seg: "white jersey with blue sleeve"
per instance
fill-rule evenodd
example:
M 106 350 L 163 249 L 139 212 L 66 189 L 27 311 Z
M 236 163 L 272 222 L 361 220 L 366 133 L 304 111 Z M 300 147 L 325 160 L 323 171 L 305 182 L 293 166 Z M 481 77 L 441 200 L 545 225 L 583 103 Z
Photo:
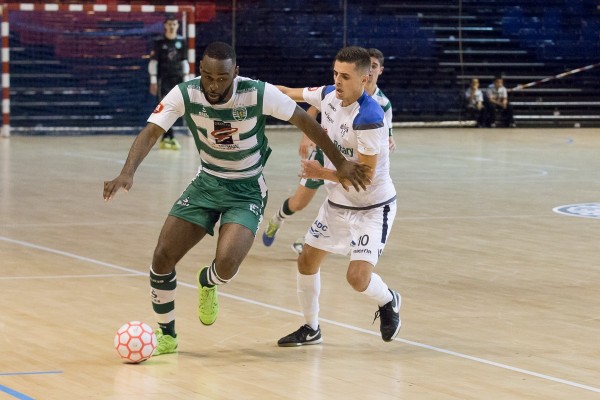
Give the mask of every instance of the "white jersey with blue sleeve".
M 325 185 L 328 191 L 328 200 L 330 204 L 336 207 L 352 209 L 367 209 L 392 202 L 397 195 L 389 171 L 389 164 L 388 128 L 382 108 L 374 99 L 365 92 L 361 96 L 357 101 L 343 108 L 341 100 L 336 97 L 335 87 L 331 85 L 315 88 L 304 88 L 303 93 L 304 100 L 321 111 L 321 125 L 327 131 L 328 135 L 340 152 L 349 160 L 358 161 L 358 154 L 369 155 L 377 155 L 376 169 L 372 182 L 365 191 L 358 192 L 352 186 L 347 192 L 340 183 L 327 181 Z M 327 157 L 324 167 L 331 169 L 336 169 Z

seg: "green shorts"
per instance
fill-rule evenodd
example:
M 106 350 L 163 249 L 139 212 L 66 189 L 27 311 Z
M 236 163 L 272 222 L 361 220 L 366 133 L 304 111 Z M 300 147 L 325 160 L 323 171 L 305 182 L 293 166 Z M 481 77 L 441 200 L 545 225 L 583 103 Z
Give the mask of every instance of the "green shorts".
M 266 183 L 262 175 L 255 180 L 239 182 L 219 179 L 202 172 L 196 176 L 173 206 L 169 214 L 205 228 L 210 235 L 214 235 L 214 228 L 219 219 L 221 225 L 228 223 L 234 223 L 242 225 L 249 229 L 256 235 L 267 201 L 268 195 Z
M 317 189 L 324 184 L 324 181 L 320 179 L 315 179 L 305 178 L 301 180 L 299 184 L 309 189 Z M 319 162 L 322 167 L 324 164 L 324 156 L 322 150 L 317 147 L 311 153 L 308 158 L 310 160 L 315 160 Z

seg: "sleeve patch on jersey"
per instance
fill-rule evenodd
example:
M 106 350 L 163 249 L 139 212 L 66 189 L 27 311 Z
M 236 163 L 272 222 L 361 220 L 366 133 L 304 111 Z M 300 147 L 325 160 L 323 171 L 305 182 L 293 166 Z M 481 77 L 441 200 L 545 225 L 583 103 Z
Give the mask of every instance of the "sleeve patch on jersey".
M 159 103 L 156 107 L 153 112 L 153 114 L 157 114 L 161 112 L 164 108 L 164 105 L 161 103 Z

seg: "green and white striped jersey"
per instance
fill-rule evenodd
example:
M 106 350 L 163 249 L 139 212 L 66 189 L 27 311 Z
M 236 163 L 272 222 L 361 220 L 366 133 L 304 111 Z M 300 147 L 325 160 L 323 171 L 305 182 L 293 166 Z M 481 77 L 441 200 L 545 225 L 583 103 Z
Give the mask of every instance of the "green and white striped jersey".
M 184 117 L 193 136 L 200 155 L 202 171 L 215 177 L 230 180 L 244 180 L 257 179 L 261 174 L 270 152 L 267 139 L 264 132 L 267 115 L 287 121 L 291 118 L 296 107 L 295 102 L 269 83 L 238 76 L 233 81 L 233 94 L 230 100 L 222 104 L 210 104 L 206 99 L 201 89 L 201 76 L 182 83 L 169 92 L 147 120 L 166 130 L 172 126 L 179 117 Z
M 386 122 L 389 128 L 389 136 L 392 136 L 392 105 L 390 101 L 380 89 L 376 85 L 374 94 L 372 96 L 382 108 L 384 112 Z

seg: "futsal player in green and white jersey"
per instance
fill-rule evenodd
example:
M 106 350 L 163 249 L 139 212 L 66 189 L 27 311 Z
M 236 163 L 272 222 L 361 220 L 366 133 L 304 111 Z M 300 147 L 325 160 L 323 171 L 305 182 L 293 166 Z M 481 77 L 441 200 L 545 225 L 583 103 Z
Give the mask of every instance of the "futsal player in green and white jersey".
M 304 209 L 313 199 L 319 187 L 323 184 L 323 180 L 302 178 L 300 181 L 293 195 L 284 201 L 282 205 L 270 219 L 262 237 L 264 246 L 271 246 L 275 239 L 277 233 L 286 219 L 295 213 Z M 365 86 L 366 93 L 372 97 L 381 107 L 384 112 L 385 121 L 387 126 L 389 135 L 388 140 L 390 153 L 394 151 L 396 147 L 392 131 L 392 105 L 390 101 L 378 87 L 377 82 L 384 69 L 384 56 L 382 52 L 375 48 L 368 49 L 371 62 L 371 69 L 368 81 Z M 313 142 L 303 134 L 299 147 L 299 154 L 302 159 L 316 160 L 323 166 L 323 154 L 319 148 L 315 146 Z M 304 237 L 298 239 L 292 244 L 292 248 L 298 255 L 302 252 L 304 244 Z M 319 111 L 312 105 L 307 111 L 309 115 L 316 117 Z
M 104 200 L 111 200 L 119 189 L 129 190 L 132 186 L 135 171 L 162 135 L 180 117 L 184 117 L 193 136 L 201 159 L 201 167 L 197 175 L 173 206 L 161 230 L 150 268 L 150 282 L 153 308 L 160 326 L 156 331 L 158 343 L 154 355 L 177 352 L 178 342 L 175 326 L 176 263 L 208 234 L 213 235 L 215 226 L 220 219 L 219 235 L 215 257 L 211 264 L 198 271 L 199 302 L 198 313 L 200 321 L 207 326 L 215 323 L 218 311 L 217 286 L 228 282 L 233 279 L 252 245 L 267 201 L 267 189 L 262 172 L 271 150 L 264 132 L 267 115 L 292 123 L 313 140 L 336 166 L 337 176 L 346 189 L 364 190 L 369 182 L 370 167 L 360 163 L 347 161 L 317 122 L 293 101 L 269 83 L 238 76 L 235 50 L 226 43 L 216 42 L 207 46 L 200 64 L 200 76 L 177 85 L 162 99 L 133 143 L 121 173 L 113 180 L 104 182 Z

